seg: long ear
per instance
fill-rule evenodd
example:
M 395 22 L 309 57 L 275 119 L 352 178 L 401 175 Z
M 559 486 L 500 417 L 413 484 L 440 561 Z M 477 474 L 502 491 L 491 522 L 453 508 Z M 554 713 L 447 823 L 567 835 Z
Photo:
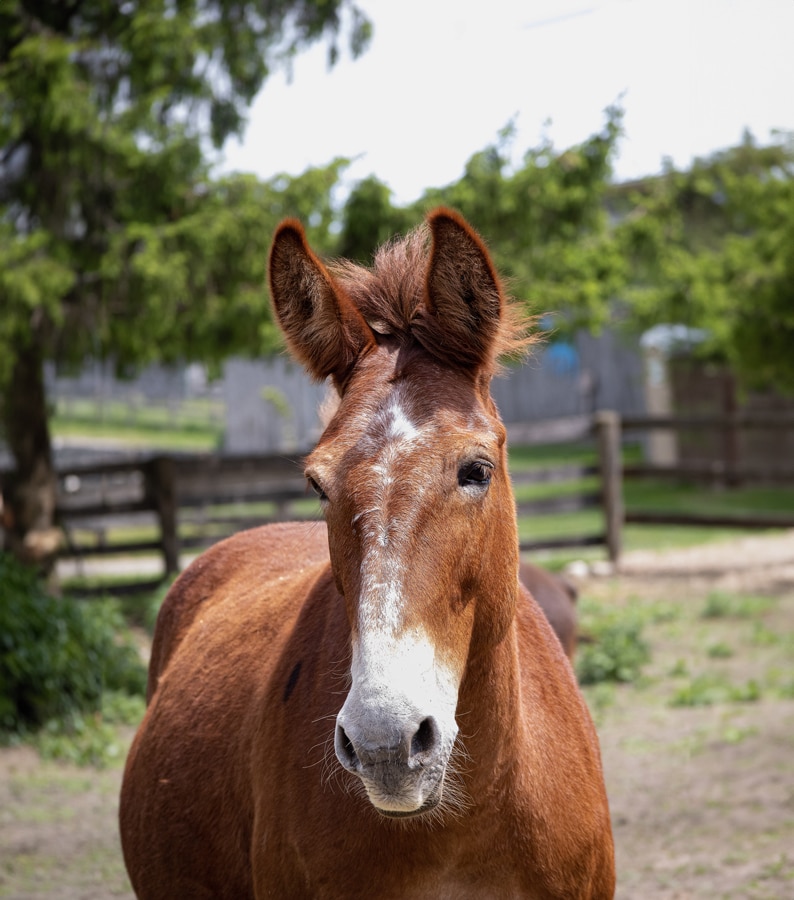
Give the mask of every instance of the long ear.
M 427 349 L 456 365 L 468 368 L 477 368 L 490 361 L 499 331 L 504 303 L 495 269 L 483 241 L 460 215 L 450 209 L 438 208 L 427 217 L 432 237 L 432 245 L 427 273 L 425 308 L 414 332 Z
M 374 344 L 374 336 L 361 315 L 308 246 L 301 223 L 287 219 L 277 228 L 271 248 L 268 267 L 270 294 L 277 318 L 292 353 L 307 369 L 318 381 L 332 375 L 339 388 L 345 383 L 356 360 L 367 347 Z

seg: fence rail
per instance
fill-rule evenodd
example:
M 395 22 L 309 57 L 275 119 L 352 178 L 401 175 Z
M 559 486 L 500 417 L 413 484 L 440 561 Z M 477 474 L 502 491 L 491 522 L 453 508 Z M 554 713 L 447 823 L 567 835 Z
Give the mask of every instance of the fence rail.
M 238 530 L 276 521 L 318 518 L 320 506 L 306 488 L 299 454 L 232 456 L 194 454 L 190 455 L 163 455 L 98 464 L 74 464 L 60 468 L 57 516 L 67 538 L 60 557 L 76 562 L 78 570 L 95 558 L 100 561 L 111 556 L 157 554 L 163 562 L 159 578 L 126 583 L 111 578 L 115 592 L 145 588 L 178 571 L 184 554 L 203 549 Z M 601 478 L 602 471 L 599 465 L 563 464 L 521 471 L 512 476 L 516 486 L 560 486 L 560 495 L 523 500 L 517 504 L 519 515 L 537 517 L 596 509 L 603 506 L 603 490 L 599 487 L 583 490 L 572 483 Z M 610 546 L 606 528 L 595 533 L 546 537 L 522 541 L 522 551 L 559 548 Z M 80 593 L 99 593 L 106 589 L 98 576 Z M 585 432 L 580 421 L 574 433 L 579 440 Z
M 294 504 L 307 498 L 298 457 L 281 454 L 269 456 L 160 455 L 148 458 L 99 464 L 65 466 L 59 470 L 58 520 L 67 538 L 60 556 L 81 563 L 96 557 L 159 553 L 163 564 L 161 579 L 179 571 L 181 552 L 205 548 L 240 529 L 287 518 L 307 518 L 306 512 L 294 509 Z M 141 532 L 145 537 L 106 539 L 111 528 L 120 534 Z M 135 590 L 136 584 L 113 584 L 114 591 Z M 145 587 L 151 586 L 148 580 L 141 583 Z
M 718 414 L 651 416 L 623 416 L 621 422 L 624 430 L 671 429 L 676 430 L 699 428 L 708 430 L 730 428 L 784 430 L 794 429 L 794 415 L 782 413 L 752 413 Z
M 773 466 L 727 466 L 721 461 L 681 463 L 674 465 L 623 464 L 623 479 L 634 479 L 651 478 L 685 482 L 722 483 L 730 481 L 736 484 L 794 484 L 794 467 L 789 465 Z
M 61 556 L 81 563 L 110 556 L 156 554 L 162 559 L 162 571 L 156 579 L 126 584 L 113 581 L 114 592 L 146 588 L 179 570 L 182 554 L 204 548 L 238 530 L 285 519 L 311 519 L 319 516 L 319 506 L 306 489 L 299 455 L 236 456 L 196 455 L 165 455 L 96 464 L 63 466 L 59 471 L 58 518 L 67 538 Z M 649 478 L 684 482 L 794 484 L 794 466 L 788 463 L 768 467 L 735 465 L 727 468 L 722 460 L 659 467 L 641 463 L 622 464 L 622 447 L 627 435 L 659 428 L 769 428 L 794 428 L 794 417 L 763 416 L 637 417 L 621 419 L 615 412 L 603 411 L 590 418 L 587 428 L 581 419 L 566 420 L 564 429 L 552 429 L 555 445 L 563 433 L 579 445 L 588 434 L 598 464 L 557 464 L 513 472 L 513 484 L 520 489 L 526 485 L 560 487 L 558 494 L 517 501 L 519 516 L 560 515 L 601 508 L 604 525 L 590 533 L 566 534 L 522 540 L 521 551 L 604 546 L 611 561 L 620 559 L 623 525 L 681 525 L 750 528 L 794 527 L 794 513 L 713 514 L 696 510 L 686 512 L 658 509 L 624 509 L 623 480 Z M 100 584 L 84 593 L 104 591 Z
M 624 480 L 643 479 L 657 479 L 687 483 L 701 483 L 731 488 L 747 485 L 794 486 L 794 466 L 787 462 L 750 466 L 741 461 L 737 438 L 740 432 L 760 430 L 794 434 L 794 415 L 782 413 L 746 413 L 641 417 L 624 417 L 621 424 L 623 433 L 640 433 L 663 429 L 678 432 L 704 431 L 718 433 L 724 440 L 722 457 L 667 465 L 629 464 L 623 466 L 622 476 Z M 711 513 L 694 510 L 688 511 L 654 509 L 629 509 L 624 516 L 623 523 L 635 525 L 656 525 L 755 529 L 794 528 L 794 509 L 789 513 Z M 786 440 L 782 433 L 780 440 Z

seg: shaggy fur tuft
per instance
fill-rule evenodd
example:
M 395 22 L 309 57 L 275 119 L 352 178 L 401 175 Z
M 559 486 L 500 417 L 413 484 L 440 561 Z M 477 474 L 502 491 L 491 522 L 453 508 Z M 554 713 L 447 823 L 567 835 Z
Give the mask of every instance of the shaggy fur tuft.
M 376 335 L 391 336 L 405 346 L 417 340 L 428 352 L 444 357 L 447 362 L 455 362 L 452 347 L 449 353 L 426 337 L 426 330 L 416 327 L 427 315 L 428 288 L 427 277 L 432 248 L 431 229 L 424 223 L 404 236 L 382 245 L 376 253 L 372 267 L 366 267 L 347 260 L 336 261 L 328 265 L 330 273 Z M 505 300 L 491 350 L 490 368 L 492 374 L 499 369 L 498 361 L 509 358 L 522 358 L 538 337 L 531 332 L 537 319 L 527 315 L 515 301 Z M 503 296 L 501 284 L 497 282 L 496 287 Z M 478 244 L 479 239 L 471 232 Z

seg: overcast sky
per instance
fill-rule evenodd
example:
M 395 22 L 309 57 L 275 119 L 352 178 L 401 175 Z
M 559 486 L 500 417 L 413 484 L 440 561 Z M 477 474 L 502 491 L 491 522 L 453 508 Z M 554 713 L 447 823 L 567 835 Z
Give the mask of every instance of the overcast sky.
M 469 156 L 494 142 L 500 129 L 513 119 L 517 128 L 516 151 L 519 156 L 547 134 L 560 149 L 581 141 L 601 127 L 606 106 L 619 101 L 625 110 L 625 132 L 615 164 L 620 180 L 659 171 L 664 156 L 684 166 L 694 157 L 737 143 L 747 127 L 761 143 L 768 141 L 772 129 L 794 130 L 794 0 L 409 0 L 357 0 L 374 25 L 374 38 L 366 54 L 353 62 L 346 51 L 333 71 L 327 71 L 327 47 L 318 45 L 295 60 L 291 81 L 281 71 L 270 78 L 254 104 L 243 143 L 228 142 L 222 171 L 252 171 L 264 179 L 281 172 L 296 174 L 340 156 L 357 158 L 346 178 L 357 181 L 372 172 L 391 187 L 399 204 L 413 201 L 428 187 L 439 187 L 459 179 Z

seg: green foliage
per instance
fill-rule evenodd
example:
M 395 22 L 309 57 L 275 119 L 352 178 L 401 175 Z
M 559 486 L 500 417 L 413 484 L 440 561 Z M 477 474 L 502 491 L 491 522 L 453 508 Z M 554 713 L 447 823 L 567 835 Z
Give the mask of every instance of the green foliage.
M 708 706 L 720 703 L 753 702 L 758 701 L 762 695 L 761 686 L 755 679 L 751 679 L 741 684 L 732 684 L 724 675 L 712 673 L 704 673 L 694 677 L 685 684 L 676 689 L 670 701 L 670 705 L 674 707 L 689 707 Z
M 275 347 L 279 340 L 264 293 L 264 269 L 271 237 L 279 221 L 287 215 L 298 216 L 308 223 L 308 236 L 321 251 L 328 246 L 328 230 L 333 216 L 330 195 L 346 162 L 340 158 L 323 169 L 315 169 L 297 177 L 279 176 L 264 183 L 251 176 L 234 176 L 218 181 L 206 180 L 173 221 L 136 225 L 116 237 L 102 260 L 102 274 L 114 295 L 123 293 L 128 309 L 134 306 L 135 328 L 130 328 L 129 317 L 103 316 L 93 339 L 101 341 L 123 369 L 151 361 L 171 362 L 194 359 L 217 365 L 233 353 L 260 354 Z
M 14 378 L 18 355 L 34 348 L 33 357 L 78 367 L 86 357 L 114 359 L 121 372 L 157 360 L 203 359 L 213 364 L 232 352 L 259 353 L 273 347 L 276 338 L 264 302 L 263 272 L 269 238 L 277 221 L 286 214 L 308 219 L 325 235 L 330 215 L 330 193 L 343 162 L 295 178 L 280 178 L 264 184 L 242 176 L 213 181 L 209 175 L 214 148 L 242 130 L 246 109 L 274 65 L 287 64 L 299 48 L 324 37 L 333 60 L 338 56 L 338 35 L 346 32 L 354 56 L 366 48 L 372 26 L 351 0 L 278 0 L 263 5 L 250 0 L 216 0 L 170 4 L 155 0 L 107 3 L 102 0 L 45 0 L 37 4 L 0 4 L 0 307 L 0 393 L 26 391 Z M 14 431 L 0 403 L 0 428 L 19 457 Z M 46 428 L 46 411 L 35 410 L 35 428 Z
M 611 162 L 621 131 L 622 111 L 616 107 L 608 108 L 604 128 L 581 144 L 560 152 L 547 141 L 526 153 L 521 164 L 514 167 L 510 161 L 511 126 L 504 130 L 498 143 L 472 156 L 461 179 L 446 188 L 427 191 L 417 207 L 424 209 L 441 202 L 459 209 L 490 243 L 499 270 L 508 276 L 512 293 L 524 301 L 530 311 L 559 315 L 553 325 L 560 330 L 583 325 L 597 330 L 609 320 L 612 300 L 622 291 L 627 274 L 623 256 L 610 226 L 605 201 L 611 170 Z
M 686 172 L 670 168 L 663 176 L 613 190 L 610 201 L 623 220 L 615 233 L 631 270 L 627 312 L 638 329 L 662 322 L 675 322 L 708 330 L 709 339 L 701 351 L 707 356 L 729 363 L 747 385 L 794 391 L 794 261 L 790 249 L 794 241 L 794 135 L 784 135 L 769 147 L 758 147 L 748 133 L 740 145 L 696 161 Z
M 131 696 L 140 695 L 145 691 L 146 671 L 134 646 L 120 637 L 123 623 L 117 606 L 110 602 L 83 603 L 49 596 L 40 586 L 34 573 L 6 554 L 0 554 L 0 731 L 11 732 L 38 728 L 50 720 L 65 721 L 73 714 L 99 710 L 103 691 L 116 691 Z
M 153 635 L 159 611 L 168 592 L 176 576 L 172 576 L 164 581 L 161 585 L 151 591 L 140 593 L 133 593 L 119 598 L 119 606 L 125 621 L 131 625 L 144 629 L 149 635 Z
M 377 248 L 398 234 L 403 233 L 418 223 L 410 210 L 396 208 L 392 205 L 390 188 L 371 175 L 353 187 L 342 212 L 342 225 L 337 252 L 339 256 L 369 265 Z
M 643 665 L 650 660 L 650 649 L 643 637 L 643 619 L 637 612 L 629 609 L 610 610 L 586 604 L 582 605 L 582 632 L 588 635 L 588 642 L 580 644 L 577 652 L 576 669 L 579 682 L 585 686 L 605 682 L 633 682 L 639 678 Z
M 724 642 L 718 642 L 711 645 L 707 648 L 707 655 L 713 659 L 727 659 L 733 657 L 734 653 L 733 648 Z
M 0 219 L 0 295 L 3 305 L 3 314 L 0 318 L 0 386 L 9 381 L 14 356 L 8 349 L 27 340 L 30 320 L 37 310 L 41 310 L 55 322 L 61 318 L 58 299 L 70 291 L 74 282 L 74 273 L 54 256 L 51 238 L 41 229 L 24 236 L 16 236 L 10 224 Z
M 771 602 L 770 598 L 761 596 L 734 594 L 721 591 L 713 591 L 708 594 L 701 614 L 702 618 L 709 619 L 730 618 L 756 619 L 764 612 L 770 608 Z
M 97 768 L 123 761 L 125 742 L 119 739 L 119 726 L 134 726 L 139 723 L 145 711 L 145 699 L 141 696 L 132 696 L 117 692 L 107 692 L 102 695 L 100 709 L 91 713 L 74 712 L 67 717 L 51 719 L 35 734 L 34 742 L 42 758 L 66 760 L 78 765 Z
M 794 700 L 794 678 L 789 678 L 789 680 L 782 683 L 778 686 L 777 691 L 778 696 L 784 699 L 790 699 Z

